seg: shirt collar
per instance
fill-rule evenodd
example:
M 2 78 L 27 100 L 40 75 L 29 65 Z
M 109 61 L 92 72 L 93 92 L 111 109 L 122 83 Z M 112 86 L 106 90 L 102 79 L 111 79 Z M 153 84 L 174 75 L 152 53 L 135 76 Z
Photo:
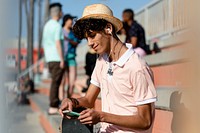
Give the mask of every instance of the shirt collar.
M 124 54 L 115 62 L 112 63 L 115 64 L 119 66 L 120 67 L 121 67 L 125 64 L 135 51 L 133 49 L 132 44 L 128 43 L 126 43 L 126 47 L 128 48 Z M 104 59 L 108 58 L 107 57 L 107 55 L 104 55 Z

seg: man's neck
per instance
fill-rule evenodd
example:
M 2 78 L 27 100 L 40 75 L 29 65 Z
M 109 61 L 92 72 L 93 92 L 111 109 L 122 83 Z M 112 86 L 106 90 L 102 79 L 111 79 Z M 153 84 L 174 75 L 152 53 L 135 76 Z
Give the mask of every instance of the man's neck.
M 110 51 L 110 55 L 109 60 L 112 61 L 116 61 L 125 53 L 127 49 L 125 45 L 119 40 L 113 39 L 113 44 L 112 42 L 111 47 L 112 51 Z
M 52 17 L 52 20 L 59 21 L 60 18 L 58 17 Z
M 130 26 L 131 26 L 134 21 L 135 20 L 130 20 L 126 23 Z

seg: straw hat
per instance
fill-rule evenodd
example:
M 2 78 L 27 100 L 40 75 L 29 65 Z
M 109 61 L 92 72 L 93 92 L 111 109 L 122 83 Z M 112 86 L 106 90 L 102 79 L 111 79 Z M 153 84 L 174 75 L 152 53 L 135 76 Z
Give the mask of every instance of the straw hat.
M 103 19 L 111 23 L 115 27 L 115 31 L 118 32 L 123 26 L 122 22 L 117 18 L 113 16 L 113 12 L 112 11 L 108 6 L 101 4 L 94 4 L 92 5 L 86 6 L 83 12 L 82 17 L 78 20 L 76 21 L 78 22 L 83 20 L 92 18 L 93 19 Z M 76 23 L 75 24 L 76 26 Z

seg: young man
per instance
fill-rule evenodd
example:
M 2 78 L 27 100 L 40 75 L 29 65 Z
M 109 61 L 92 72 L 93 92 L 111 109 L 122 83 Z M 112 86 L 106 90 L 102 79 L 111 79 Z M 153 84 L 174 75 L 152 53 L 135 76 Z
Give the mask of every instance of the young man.
M 141 25 L 137 23 L 138 22 L 134 20 L 134 13 L 132 9 L 125 9 L 123 12 L 122 16 L 124 24 L 124 28 L 126 33 L 126 43 L 131 43 L 136 53 L 137 53 L 141 56 L 143 57 L 144 56 L 149 52 L 147 48 L 145 36 L 145 31 Z
M 153 82 L 152 74 L 149 67 L 146 64 L 134 51 L 131 44 L 124 45 L 116 36 L 116 32 L 122 28 L 122 24 L 120 20 L 114 17 L 110 8 L 101 4 L 96 4 L 85 7 L 83 14 L 83 17 L 76 22 L 73 28 L 75 34 L 80 38 L 86 38 L 89 46 L 93 48 L 100 56 L 97 60 L 96 65 L 91 78 L 91 83 L 85 96 L 77 99 L 72 98 L 63 100 L 60 110 L 61 115 L 63 116 L 62 111 L 66 109 L 72 110 L 72 108 L 76 108 L 81 106 L 89 108 L 80 113 L 79 119 L 82 124 L 95 124 L 101 121 L 101 127 L 100 132 L 105 133 L 120 132 L 132 132 L 130 133 L 139 132 L 152 132 L 152 122 L 153 124 L 155 110 L 154 109 L 154 103 L 156 100 L 156 93 Z M 93 109 L 94 103 L 97 97 L 101 91 L 102 111 L 97 111 Z
M 45 24 L 43 34 L 43 48 L 44 46 L 45 59 L 48 64 L 49 70 L 51 74 L 52 80 L 50 91 L 50 107 L 48 113 L 51 114 L 56 114 L 58 111 L 59 102 L 58 93 L 59 88 L 62 78 L 64 71 L 64 62 L 62 48 L 62 43 L 64 39 L 62 28 L 58 21 L 62 16 L 62 5 L 59 3 L 54 3 L 50 5 L 50 11 L 51 19 Z

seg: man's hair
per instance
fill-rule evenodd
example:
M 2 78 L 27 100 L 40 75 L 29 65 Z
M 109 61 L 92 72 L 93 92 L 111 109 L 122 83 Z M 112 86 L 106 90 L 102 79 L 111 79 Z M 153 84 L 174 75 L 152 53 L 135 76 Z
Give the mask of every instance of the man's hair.
M 77 21 L 75 26 L 73 27 L 73 31 L 76 37 L 80 39 L 86 38 L 86 34 L 90 33 L 90 30 L 97 32 L 104 32 L 104 30 L 106 27 L 108 23 L 110 23 L 112 26 L 113 31 L 112 34 L 114 38 L 118 39 L 118 37 L 116 35 L 115 29 L 113 25 L 109 22 L 105 20 L 103 19 L 98 19 L 88 18 L 90 19 L 86 19 L 81 21 Z
M 131 9 L 126 9 L 122 12 L 124 13 L 127 13 L 128 14 L 130 19 L 134 20 L 134 15 L 135 17 L 134 11 Z
M 51 17 L 59 16 L 60 13 L 62 9 L 62 5 L 59 3 L 52 3 L 51 5 L 50 3 L 49 9 Z

